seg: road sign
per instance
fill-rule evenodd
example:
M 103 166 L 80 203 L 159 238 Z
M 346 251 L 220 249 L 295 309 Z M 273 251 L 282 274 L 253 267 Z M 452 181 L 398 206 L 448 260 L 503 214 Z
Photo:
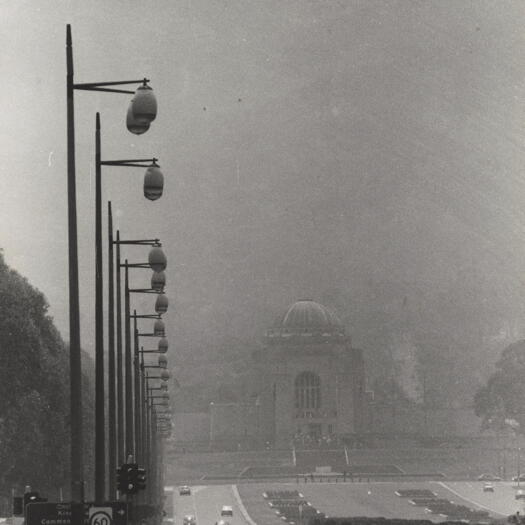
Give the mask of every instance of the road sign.
M 112 507 L 89 507 L 89 525 L 113 525 L 113 511 Z
M 71 525 L 72 503 L 29 503 L 26 508 L 26 525 Z M 97 506 L 92 502 L 85 502 L 83 505 L 84 525 L 127 525 L 127 504 L 124 502 L 109 502 L 105 503 L 101 506 Z

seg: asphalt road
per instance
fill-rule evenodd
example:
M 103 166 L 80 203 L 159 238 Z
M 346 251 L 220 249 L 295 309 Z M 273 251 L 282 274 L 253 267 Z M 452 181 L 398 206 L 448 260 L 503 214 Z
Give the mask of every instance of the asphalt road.
M 525 515 L 525 500 L 519 501 L 515 500 L 516 484 L 509 482 L 494 482 L 495 493 L 483 492 L 483 482 L 393 482 L 353 483 L 313 483 L 301 484 L 257 483 L 244 485 L 239 488 L 242 497 L 245 497 L 248 514 L 252 511 L 252 517 L 269 523 L 260 523 L 256 525 L 266 525 L 280 521 L 273 516 L 269 519 L 261 519 L 265 514 L 270 518 L 267 505 L 261 493 L 269 489 L 299 490 L 319 510 L 330 516 L 360 516 L 414 519 L 426 519 L 438 522 L 443 521 L 444 517 L 430 514 L 422 508 L 411 505 L 407 498 L 396 497 L 395 490 L 406 488 L 428 488 L 440 497 L 471 508 L 487 510 L 497 519 L 519 511 Z M 179 496 L 176 486 L 173 494 L 174 525 L 182 525 L 183 515 L 192 514 L 196 516 L 197 525 L 213 525 L 221 519 L 220 510 L 223 505 L 233 506 L 234 518 L 224 518 L 232 525 L 249 525 L 240 509 L 231 485 L 211 485 L 209 486 L 193 486 L 191 496 Z
M 517 487 L 516 483 L 508 482 L 493 482 L 494 492 L 483 492 L 483 482 L 436 482 L 435 484 L 445 488 L 452 493 L 451 499 L 453 499 L 454 495 L 459 496 L 467 501 L 487 510 L 498 517 L 511 515 L 517 511 L 521 514 L 525 514 L 525 500 L 520 501 L 515 499 Z M 521 483 L 521 489 L 525 491 L 525 483 Z
M 195 486 L 191 487 L 193 493 L 189 496 L 180 496 L 176 486 L 174 492 L 173 500 L 174 517 L 174 525 L 182 525 L 184 516 L 190 514 L 196 515 L 197 525 L 213 525 L 222 518 L 232 525 L 248 525 L 240 510 L 231 485 L 211 485 L 209 486 Z M 233 517 L 221 518 L 220 512 L 223 505 L 230 505 L 233 509 Z

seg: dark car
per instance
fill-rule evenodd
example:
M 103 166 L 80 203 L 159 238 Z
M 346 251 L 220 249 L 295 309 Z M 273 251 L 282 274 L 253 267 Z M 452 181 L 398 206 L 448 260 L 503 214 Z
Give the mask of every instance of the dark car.
M 189 486 L 183 486 L 179 487 L 179 495 L 191 495 L 191 490 Z

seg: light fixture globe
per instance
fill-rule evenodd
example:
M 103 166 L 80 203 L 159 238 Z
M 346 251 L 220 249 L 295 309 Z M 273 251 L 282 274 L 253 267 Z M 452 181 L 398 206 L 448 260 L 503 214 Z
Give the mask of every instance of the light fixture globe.
M 132 105 L 130 104 L 127 111 L 126 122 L 127 129 L 132 133 L 138 135 L 142 134 L 149 130 L 150 125 L 147 123 L 139 122 L 134 116 L 132 109 Z
M 150 251 L 148 257 L 148 261 L 149 265 L 154 272 L 160 272 L 166 269 L 167 264 L 167 260 L 166 256 L 163 251 L 160 247 L 153 247 Z
M 168 353 L 167 352 L 169 347 L 168 340 L 165 338 L 163 338 L 159 340 L 158 347 L 158 352 L 162 354 Z
M 157 112 L 157 103 L 156 98 L 151 87 L 146 84 L 138 87 L 131 102 L 131 107 L 134 117 L 137 122 L 149 125 L 156 118 Z
M 164 271 L 159 271 L 161 272 L 154 272 L 151 278 L 151 288 L 156 291 L 158 292 L 162 292 L 166 283 L 166 277 Z
M 166 368 L 168 363 L 167 358 L 165 355 L 159 355 L 158 360 L 158 366 L 165 369 Z
M 163 381 L 168 381 L 170 378 L 170 373 L 166 370 L 162 370 L 160 375 L 160 379 Z
M 163 314 L 167 312 L 169 303 L 167 296 L 164 294 L 159 294 L 157 297 L 155 304 L 155 309 L 156 313 L 161 314 Z
M 149 200 L 153 201 L 158 199 L 162 196 L 163 192 L 164 182 L 164 177 L 162 172 L 156 162 L 153 162 L 147 169 L 145 173 L 144 182 L 144 196 Z
M 156 321 L 155 321 L 153 330 L 154 336 L 164 337 L 165 335 L 165 325 L 163 321 L 162 320 L 158 320 Z

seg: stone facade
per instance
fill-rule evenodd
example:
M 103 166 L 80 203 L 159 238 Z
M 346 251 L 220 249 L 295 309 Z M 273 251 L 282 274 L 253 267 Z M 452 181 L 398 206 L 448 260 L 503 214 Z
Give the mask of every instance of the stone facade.
M 337 317 L 323 306 L 311 301 L 299 301 L 290 307 L 278 325 L 267 332 L 264 350 L 258 354 L 257 364 L 260 390 L 258 399 L 261 423 L 261 434 L 263 439 L 278 446 L 289 446 L 293 441 L 300 442 L 349 437 L 364 432 L 364 365 L 362 352 L 352 347 L 350 341 Z
M 210 403 L 208 417 L 186 417 L 184 427 L 187 431 L 176 437 L 177 441 L 188 440 L 190 427 L 197 425 L 199 434 L 193 438 L 202 446 L 207 439 L 209 449 L 242 450 L 254 447 L 268 447 L 287 448 L 294 444 L 316 445 L 323 440 L 329 441 L 360 436 L 365 430 L 365 375 L 362 351 L 352 348 L 350 340 L 336 315 L 323 306 L 311 301 L 298 301 L 290 307 L 277 325 L 267 331 L 264 341 L 264 348 L 253 357 L 256 379 L 253 390 L 257 395 L 243 403 Z M 209 426 L 206 432 L 202 426 L 206 420 Z

